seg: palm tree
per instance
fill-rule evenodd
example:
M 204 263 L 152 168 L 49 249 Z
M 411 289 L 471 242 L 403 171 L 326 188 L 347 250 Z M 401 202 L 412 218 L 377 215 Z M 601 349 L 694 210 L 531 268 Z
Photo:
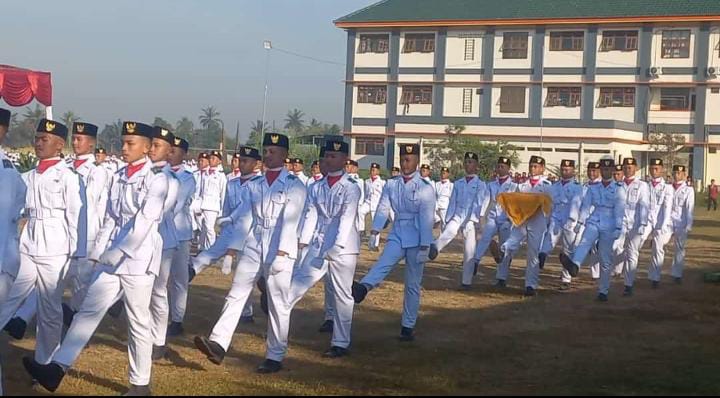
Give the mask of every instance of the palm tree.
M 296 132 L 300 132 L 304 127 L 304 122 L 303 118 L 305 115 L 300 109 L 294 109 L 288 112 L 285 120 L 286 124 L 285 125 L 285 129 Z
M 316 119 L 314 118 L 312 118 L 308 127 L 311 129 L 316 129 L 322 127 L 322 123 Z
M 108 152 L 115 153 L 119 153 L 122 148 L 122 133 L 123 123 L 121 120 L 117 120 L 114 124 L 106 124 L 98 138 L 100 146 L 103 146 Z
M 34 129 L 38 124 L 41 119 L 45 117 L 45 112 L 40 106 L 36 104 L 34 109 L 29 108 L 31 107 L 26 107 L 26 111 L 23 115 L 24 119 L 24 123 L 28 124 L 30 126 Z
M 68 111 L 63 114 L 61 118 L 63 123 L 64 123 L 70 131 L 72 128 L 73 123 L 74 123 L 81 120 L 81 118 L 75 114 L 74 113 L 73 111 Z M 66 143 L 68 147 L 71 147 L 72 138 L 72 134 L 68 134 L 67 139 L 67 143 Z
M 217 124 L 219 119 L 220 114 L 215 107 L 211 106 L 202 109 L 201 112 L 202 112 L 199 118 L 200 123 L 204 129 L 208 129 L 212 126 Z

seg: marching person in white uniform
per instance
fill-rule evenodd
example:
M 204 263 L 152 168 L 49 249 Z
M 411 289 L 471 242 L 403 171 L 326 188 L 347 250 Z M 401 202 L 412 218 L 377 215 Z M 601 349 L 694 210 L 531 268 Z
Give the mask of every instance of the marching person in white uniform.
M 510 263 L 513 255 L 519 248 L 522 241 L 527 239 L 527 261 L 525 277 L 525 297 L 535 296 L 539 285 L 540 267 L 540 258 L 539 254 L 544 244 L 544 239 L 549 239 L 548 232 L 548 216 L 539 210 L 533 216 L 522 225 L 512 228 L 510 236 L 506 242 L 501 246 L 504 257 L 498 268 L 498 279 L 506 281 L 509 274 Z M 539 156 L 531 156 L 529 164 L 529 178 L 524 182 L 518 185 L 517 192 L 526 193 L 537 193 L 551 195 L 552 184 L 544 177 L 545 165 L 545 159 Z
M 362 236 L 365 236 L 365 220 L 363 214 L 367 214 L 369 210 L 367 205 L 365 203 L 365 194 L 364 189 L 361 193 L 361 197 L 359 200 L 357 220 L 357 228 L 359 232 Z M 358 173 L 359 169 L 359 165 L 357 161 L 350 159 L 348 159 L 345 164 L 345 172 L 351 177 L 357 180 L 361 180 Z
M 488 194 L 486 185 L 477 174 L 479 166 L 477 153 L 466 152 L 464 156 L 464 162 L 465 176 L 455 181 L 445 221 L 446 225 L 434 244 L 438 252 L 442 251 L 457 235 L 461 230 L 464 240 L 464 250 L 462 268 L 461 289 L 470 289 L 474 277 L 477 273 L 477 263 L 474 259 L 477 243 L 476 228 L 480 221 L 479 215 L 484 215 L 485 209 L 475 210 L 477 203 L 486 208 L 490 202 L 486 200 Z
M 662 159 L 650 159 L 650 174 L 652 178 L 649 186 L 650 194 L 650 201 L 648 227 L 645 232 L 644 240 L 652 238 L 652 251 L 648 274 L 652 288 L 658 288 L 661 280 L 661 271 L 665 255 L 665 247 L 669 242 L 673 233 L 673 226 L 672 215 L 674 190 L 672 184 L 664 179 L 665 173 L 664 163 Z
M 238 233 L 233 235 L 233 240 L 230 246 L 231 254 L 239 253 L 233 284 L 225 302 L 222 313 L 209 338 L 197 336 L 194 343 L 213 363 L 220 364 L 227 352 L 244 307 L 255 284 L 261 276 L 265 278 L 269 314 L 268 319 L 266 360 L 256 369 L 260 373 L 274 373 L 282 368 L 281 360 L 285 357 L 287 341 L 282 338 L 288 334 L 281 321 L 290 311 L 288 300 L 294 263 L 298 253 L 298 226 L 306 198 L 306 188 L 296 176 L 290 174 L 283 166 L 283 159 L 287 157 L 289 146 L 289 137 L 278 134 L 266 134 L 263 141 L 263 160 L 267 169 L 264 176 L 250 182 L 243 194 L 242 204 L 235 210 L 245 218 L 251 218 L 252 222 L 249 234 Z M 239 226 L 245 221 L 240 220 Z
M 434 186 L 434 182 L 431 177 L 431 169 L 429 164 L 422 164 L 420 170 L 420 174 L 421 178 L 430 183 Z
M 201 193 L 203 181 L 208 173 L 210 166 L 209 160 L 210 158 L 209 154 L 203 152 L 198 155 L 197 164 L 197 169 L 193 171 L 196 185 L 196 189 L 191 206 L 193 214 L 193 223 L 194 239 L 195 243 L 200 244 L 201 229 L 203 224 L 203 216 L 201 208 L 202 200 L 200 193 Z
M 241 174 L 241 171 L 239 165 L 239 158 L 238 153 L 234 154 L 231 160 L 231 172 L 226 175 L 228 183 L 234 179 L 239 178 Z
M 309 248 L 300 268 L 293 275 L 288 302 L 291 309 L 296 305 L 309 289 L 325 276 L 325 283 L 331 283 L 334 303 L 333 335 L 330 349 L 324 353 L 325 357 L 335 358 L 347 355 L 349 351 L 353 308 L 352 286 L 360 245 L 360 240 L 355 221 L 362 183 L 343 172 L 343 167 L 349 152 L 349 146 L 346 142 L 329 140 L 325 144 L 325 155 L 324 160 L 328 176 L 319 183 L 313 184 L 308 196 L 307 218 L 299 245 L 300 249 Z M 285 324 L 280 330 L 289 331 L 290 313 L 283 313 L 280 321 Z M 287 341 L 287 336 L 283 336 L 279 341 Z
M 682 281 L 688 235 L 692 231 L 694 216 L 695 194 L 694 188 L 686 183 L 687 179 L 687 168 L 683 165 L 673 165 L 674 182 L 673 187 L 674 191 L 673 204 L 671 213 L 672 231 L 674 238 L 675 254 L 672 265 L 671 274 L 675 283 L 679 285 Z M 659 259 L 661 265 L 663 259 Z
M 202 251 L 210 248 L 215 241 L 216 237 L 215 227 L 216 221 L 222 211 L 226 193 L 227 179 L 222 170 L 222 154 L 218 151 L 214 151 L 210 154 L 209 161 L 210 165 L 206 173 L 202 175 L 199 197 L 202 216 L 201 231 L 199 247 Z
M 436 204 L 437 208 L 435 221 L 440 223 L 441 229 L 445 229 L 448 209 L 453 191 L 454 184 L 450 180 L 450 173 L 448 167 L 442 167 L 441 172 L 441 180 L 435 183 L 436 197 Z
M 636 178 L 637 164 L 635 158 L 624 158 L 623 163 L 623 170 L 625 178 L 622 186 L 626 196 L 623 233 L 616 243 L 616 256 L 624 263 L 625 279 L 625 285 L 624 296 L 633 296 L 633 285 L 638 264 L 639 252 L 653 225 L 649 223 L 650 201 L 650 192 L 649 185 L 641 179 Z
M 365 201 L 360 210 L 361 211 L 360 216 L 361 224 L 365 225 L 366 216 L 369 212 L 371 216 L 371 220 L 374 219 L 386 181 L 380 177 L 380 165 L 376 163 L 372 163 L 370 169 L 370 176 L 364 183 L 364 195 Z M 376 234 L 374 246 L 378 248 L 380 236 Z
M 391 209 L 395 214 L 395 219 L 382 254 L 366 276 L 358 283 L 353 283 L 353 296 L 357 304 L 362 302 L 370 290 L 378 287 L 395 267 L 400 260 L 405 259 L 405 286 L 403 311 L 400 337 L 401 341 L 414 341 L 414 329 L 416 324 L 419 308 L 424 265 L 430 258 L 430 247 L 433 242 L 433 229 L 435 209 L 435 193 L 432 184 L 421 178 L 417 170 L 420 159 L 420 147 L 416 144 L 400 144 L 400 152 L 402 175 L 391 179 L 386 184 L 373 223 L 371 238 L 380 233 L 389 217 Z M 369 239 L 368 244 L 372 251 L 375 239 Z
M 564 268 L 572 278 L 577 276 L 580 267 L 590 252 L 592 248 L 597 246 L 601 265 L 597 300 L 604 302 L 608 300 L 611 274 L 613 270 L 613 244 L 621 236 L 625 209 L 625 195 L 622 183 L 613 182 L 612 174 L 615 166 L 613 159 L 602 159 L 601 164 L 602 183 L 590 185 L 583 199 L 575 230 L 577 232 L 583 231 L 583 236 L 571 258 L 564 252 L 560 254 L 560 260 Z
M 155 277 L 159 273 L 163 244 L 159 229 L 166 207 L 168 191 L 168 176 L 159 168 L 155 168 L 147 156 L 151 148 L 153 128 L 145 124 L 134 122 L 123 122 L 123 157 L 128 165 L 114 175 L 109 194 L 109 204 L 105 220 L 96 242 L 95 249 L 87 258 L 97 262 L 95 274 L 82 305 L 66 335 L 62 345 L 47 366 L 26 358 L 22 361 L 29 374 L 49 391 L 54 392 L 62 381 L 67 371 L 74 363 L 94 333 L 107 310 L 122 296 L 128 320 L 128 341 L 130 396 L 144 396 L 152 394 L 149 387 L 151 375 L 153 342 L 150 305 Z
M 600 167 L 600 162 L 589 161 L 587 167 L 587 172 L 588 180 L 582 185 L 582 199 L 584 199 L 592 185 L 598 184 L 602 182 L 602 179 Z M 600 266 L 597 248 L 592 247 L 586 261 L 589 265 L 592 278 L 597 281 L 600 277 Z M 574 246 L 577 247 L 584 232 L 584 227 L 582 224 L 578 229 L 576 225 L 578 232 L 575 236 Z M 567 271 L 563 269 L 563 277 L 566 275 Z M 620 171 L 622 175 L 622 168 L 620 165 Z M 579 208 L 576 213 L 579 214 Z
M 4 307 L 20 266 L 20 260 L 18 230 L 18 221 L 22 210 L 25 205 L 27 186 L 13 164 L 7 157 L 1 146 L 6 136 L 10 124 L 11 112 L 0 107 L 0 184 L 3 188 L 0 192 L 0 214 L 4 215 L 0 219 L 0 306 Z M 0 395 L 3 395 L 1 365 L 0 367 Z
M 312 185 L 312 183 L 316 182 L 322 179 L 324 176 L 321 171 L 320 165 L 320 161 L 316 159 L 311 165 L 311 180 L 308 186 Z
M 175 176 L 179 183 L 179 188 L 177 200 L 179 207 L 174 219 L 178 245 L 172 261 L 168 291 L 171 323 L 168 327 L 167 335 L 170 337 L 182 335 L 183 331 L 182 324 L 185 316 L 187 304 L 189 279 L 190 246 L 193 234 L 192 225 L 192 212 L 190 208 L 195 190 L 195 180 L 193 174 L 183 163 L 189 149 L 189 143 L 184 139 L 175 137 L 173 144 L 173 149 L 169 157 L 169 162 Z
M 311 180 L 304 172 L 304 161 L 299 158 L 292 159 L 293 171 L 296 177 L 306 186 L 310 185 Z
M 476 250 L 474 256 L 474 260 L 477 264 L 490 246 L 491 251 L 496 263 L 500 264 L 502 261 L 498 245 L 502 245 L 509 238 L 512 226 L 505 211 L 497 202 L 497 198 L 499 194 L 507 192 L 515 192 L 517 189 L 517 185 L 513 180 L 510 174 L 510 170 L 512 166 L 510 157 L 499 157 L 495 170 L 497 177 L 487 185 L 487 195 L 483 197 L 478 196 L 478 198 L 488 202 L 487 207 L 488 210 L 483 228 L 481 237 L 476 246 Z M 506 281 L 500 272 L 500 266 L 496 271 L 497 275 L 496 287 L 506 287 Z M 475 204 L 475 212 L 483 210 L 483 202 Z M 482 214 L 477 213 L 476 218 L 481 220 Z M 497 243 L 493 238 L 497 235 L 498 239 Z
M 68 129 L 60 123 L 43 118 L 37 126 L 35 140 L 35 152 L 40 161 L 37 168 L 23 175 L 27 188 L 25 215 L 28 220 L 22 232 L 19 244 L 20 256 L 20 267 L 10 293 L 3 306 L 0 325 L 4 325 L 29 295 L 36 291 L 38 316 L 35 361 L 47 365 L 60 344 L 63 319 L 62 303 L 64 280 L 70 261 L 86 257 L 86 227 L 87 207 L 84 189 L 81 179 L 59 156 L 65 144 Z

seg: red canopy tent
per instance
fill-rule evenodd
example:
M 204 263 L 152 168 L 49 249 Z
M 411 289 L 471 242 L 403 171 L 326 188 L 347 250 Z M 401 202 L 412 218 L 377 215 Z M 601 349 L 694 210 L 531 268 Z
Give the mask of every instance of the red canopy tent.
M 27 105 L 34 99 L 48 108 L 52 106 L 52 93 L 51 74 L 48 72 L 41 72 L 5 65 L 0 65 L 0 98 L 4 100 L 8 105 L 16 107 Z M 51 113 L 49 108 L 47 114 Z

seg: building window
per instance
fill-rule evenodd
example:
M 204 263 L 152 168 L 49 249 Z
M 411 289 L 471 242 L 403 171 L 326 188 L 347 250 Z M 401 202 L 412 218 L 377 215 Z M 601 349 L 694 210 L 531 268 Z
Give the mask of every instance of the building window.
M 563 106 L 566 107 L 577 107 L 581 106 L 581 87 L 548 87 L 545 105 L 547 107 Z
M 524 87 L 510 86 L 501 87 L 500 104 L 500 113 L 525 113 L 525 96 L 526 88 Z
M 691 89 L 687 88 L 660 88 L 660 111 L 694 111 L 694 95 Z
M 465 43 L 464 58 L 465 61 L 470 61 L 474 60 L 475 50 L 475 39 L 465 39 Z
M 357 138 L 355 141 L 355 154 L 360 155 L 381 156 L 385 156 L 384 140 L 376 138 Z
M 555 152 L 566 153 L 579 153 L 579 149 L 575 148 L 555 148 Z
M 432 86 L 402 86 L 402 95 L 400 103 L 405 105 L 412 104 L 432 104 Z
M 586 149 L 582 152 L 590 154 L 610 154 L 611 152 L 610 150 L 602 149 Z
M 527 59 L 528 55 L 528 32 L 508 32 L 504 33 L 502 50 L 504 59 Z
M 638 31 L 603 31 L 603 34 L 600 51 L 636 51 L 638 47 Z
M 635 87 L 613 87 L 611 88 L 601 88 L 599 101 L 597 106 L 598 108 L 611 107 L 634 107 L 635 99 Z
M 550 32 L 550 51 L 583 51 L 584 47 L 584 31 L 577 31 L 573 32 Z
M 388 53 L 389 45 L 389 36 L 385 34 L 365 34 L 360 36 L 360 40 L 358 50 L 357 52 L 361 54 L 366 53 Z
M 425 53 L 429 53 L 434 52 L 435 48 L 435 34 L 405 34 L 405 39 L 402 53 L 412 53 L 416 52 Z
M 473 89 L 471 88 L 465 88 L 464 90 L 463 88 L 462 109 L 462 113 L 467 114 L 473 113 L 472 112 L 472 107 Z
M 357 103 L 374 104 L 385 104 L 387 100 L 387 90 L 386 86 L 358 86 L 358 96 Z
M 690 38 L 691 34 L 691 30 L 665 30 L 662 34 L 662 58 L 689 58 Z

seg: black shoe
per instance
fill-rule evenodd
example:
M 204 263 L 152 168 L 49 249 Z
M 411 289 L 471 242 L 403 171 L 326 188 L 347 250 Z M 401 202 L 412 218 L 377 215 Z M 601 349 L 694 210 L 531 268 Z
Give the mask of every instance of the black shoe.
M 62 302 L 63 318 L 63 323 L 66 328 L 69 328 L 76 314 L 76 311 L 72 310 L 67 304 L 63 303 Z
M 631 286 L 625 286 L 625 288 L 623 294 L 624 297 L 631 297 L 633 294 L 633 287 Z
M 545 253 L 539 253 L 538 257 L 539 263 L 539 267 L 540 269 L 544 269 L 545 263 L 547 258 L 547 254 Z
M 184 331 L 183 324 L 179 322 L 171 322 L 171 323 L 168 328 L 167 332 L 167 336 L 171 337 L 175 337 L 183 335 Z
M 475 261 L 474 266 L 473 272 L 473 276 L 477 276 L 480 264 L 480 261 Z
M 18 317 L 14 317 L 7 323 L 4 329 L 11 337 L 17 340 L 22 340 L 26 332 L 27 327 L 27 323 L 22 319 Z
M 342 357 L 347 356 L 351 353 L 348 349 L 335 346 L 332 346 L 330 349 L 323 354 L 323 357 L 328 358 L 338 358 Z
M 536 290 L 533 288 L 528 286 L 528 287 L 525 288 L 524 296 L 527 297 L 533 297 L 537 295 Z
M 107 314 L 116 319 L 119 318 L 122 312 L 124 305 L 124 304 L 123 300 L 118 300 L 117 302 L 110 307 Z
M 201 336 L 196 336 L 194 340 L 195 346 L 204 354 L 205 354 L 208 360 L 217 365 L 220 365 L 223 361 L 226 352 L 218 343 L 211 341 L 205 337 Z
M 673 279 L 675 284 L 677 285 L 681 285 L 682 283 L 682 278 L 678 277 L 674 277 Z
M 470 291 L 472 289 L 472 285 L 466 284 L 461 284 L 459 288 L 460 291 Z
M 658 289 L 660 284 L 660 282 L 658 281 L 651 281 L 651 288 L 654 289 Z
M 560 291 L 568 291 L 572 288 L 571 287 L 569 283 L 562 283 L 560 287 L 559 288 Z
M 597 297 L 597 301 L 602 302 L 606 302 L 608 301 L 608 297 L 607 294 L 599 293 Z
M 368 289 L 367 289 L 366 285 L 360 283 L 354 282 L 353 281 L 352 290 L 352 295 L 356 304 L 360 304 L 366 297 L 368 293 Z
M 139 386 L 131 385 L 129 391 L 122 396 L 152 396 L 152 393 L 150 388 L 149 385 L 143 386 Z
M 268 374 L 275 373 L 279 372 L 282 368 L 282 363 L 280 362 L 268 359 L 265 359 L 257 368 L 256 372 L 260 374 Z
M 325 320 L 324 322 L 318 330 L 319 333 L 332 333 L 334 329 L 334 324 L 333 320 Z
M 436 245 L 435 244 L 431 244 L 429 250 L 429 252 L 428 256 L 430 260 L 435 260 L 437 257 L 439 253 L 439 252 Z
M 489 247 L 491 254 L 493 257 L 496 264 L 500 264 L 502 262 L 503 256 L 497 241 L 493 240 L 491 240 Z
M 189 278 L 188 283 L 191 283 L 194 279 L 196 276 L 196 272 L 194 268 L 190 264 L 188 274 L 189 274 Z
M 153 345 L 152 357 L 152 361 L 158 361 L 162 360 L 166 357 L 167 353 L 167 350 L 166 346 L 157 346 Z
M 505 288 L 507 287 L 507 283 L 506 281 L 501 279 L 497 279 L 494 285 L 495 287 L 500 288 Z
M 560 261 L 563 266 L 564 269 L 567 270 L 571 277 L 575 277 L 578 275 L 579 271 L 579 267 L 577 264 L 573 263 L 571 259 L 564 253 L 561 253 L 559 257 Z
M 402 342 L 410 342 L 415 340 L 414 329 L 412 328 L 402 327 L 399 339 Z
M 65 372 L 62 367 L 54 363 L 50 363 L 49 365 L 42 365 L 38 363 L 33 359 L 25 356 L 22 361 L 24 367 L 31 377 L 46 389 L 51 392 L 55 392 L 61 383 L 65 375 Z
M 254 322 L 254 316 L 250 315 L 251 316 L 241 316 L 240 321 L 240 323 L 245 324 L 253 324 Z

